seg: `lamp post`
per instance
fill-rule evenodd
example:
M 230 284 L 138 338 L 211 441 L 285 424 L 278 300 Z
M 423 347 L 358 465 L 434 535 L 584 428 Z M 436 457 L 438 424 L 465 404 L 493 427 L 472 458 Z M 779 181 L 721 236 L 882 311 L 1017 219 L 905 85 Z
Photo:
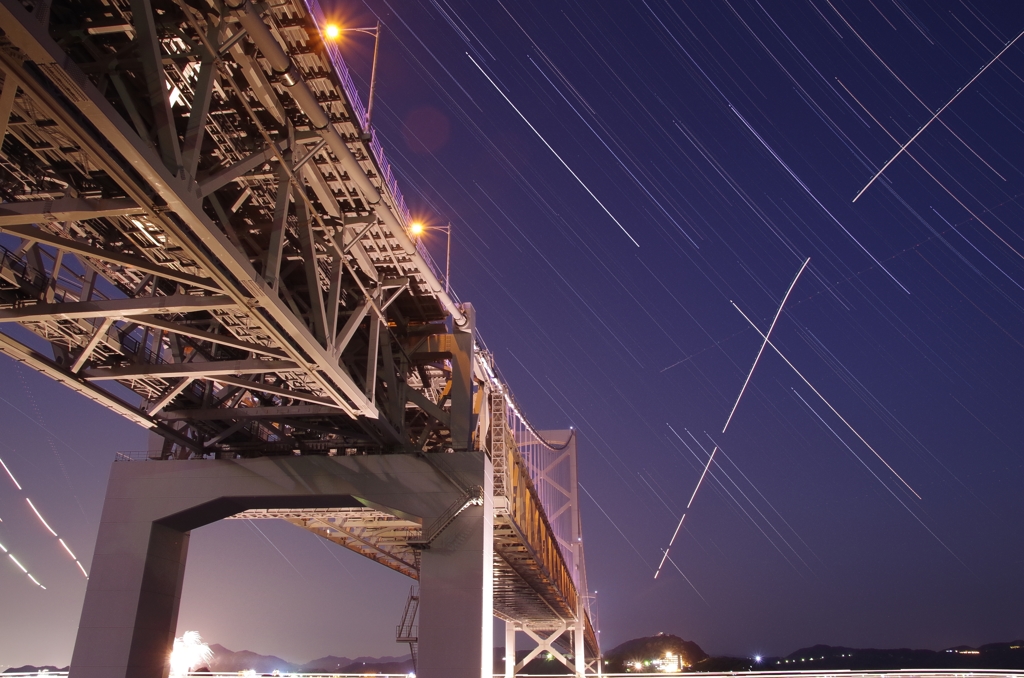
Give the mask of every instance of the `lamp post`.
M 450 223 L 444 226 L 427 226 L 418 221 L 414 221 L 409 226 L 409 234 L 418 238 L 423 235 L 426 231 L 440 231 L 445 232 L 447 236 L 446 249 L 445 288 L 446 294 L 450 292 L 449 276 L 450 272 L 451 225 Z
M 356 32 L 372 35 L 375 39 L 371 70 L 370 85 L 365 121 L 367 134 L 370 130 L 373 109 L 379 48 L 380 28 L 381 28 L 379 20 L 376 26 L 372 27 L 345 28 L 333 23 L 326 24 L 323 35 L 328 39 L 333 41 L 338 39 L 344 33 Z

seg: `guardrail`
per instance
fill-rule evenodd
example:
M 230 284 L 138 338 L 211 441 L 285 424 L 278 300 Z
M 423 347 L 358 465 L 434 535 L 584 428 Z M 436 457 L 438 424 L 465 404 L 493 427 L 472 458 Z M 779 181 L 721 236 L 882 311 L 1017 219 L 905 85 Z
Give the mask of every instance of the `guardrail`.
M 147 450 L 143 451 L 119 451 L 115 453 L 115 462 L 126 461 L 147 461 L 151 459 L 150 455 L 154 453 Z M 54 672 L 47 675 L 57 675 Z M 0 674 L 5 676 L 11 674 Z

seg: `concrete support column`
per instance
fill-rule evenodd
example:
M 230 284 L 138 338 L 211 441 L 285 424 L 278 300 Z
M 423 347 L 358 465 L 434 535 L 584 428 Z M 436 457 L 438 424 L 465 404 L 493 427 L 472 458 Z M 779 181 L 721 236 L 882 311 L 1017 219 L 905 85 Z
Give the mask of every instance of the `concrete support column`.
M 77 678 L 108 678 L 113 675 L 131 678 L 159 678 L 167 674 L 169 651 L 175 634 L 189 539 L 189 533 L 154 522 L 148 512 L 131 511 L 115 498 L 108 495 L 100 528 L 78 634 L 73 655 L 71 674 Z
M 421 555 L 420 585 L 418 678 L 491 678 L 493 674 L 493 479 L 491 462 L 485 455 L 479 455 L 482 465 L 483 505 L 466 508 L 456 519 Z
M 504 674 L 505 678 L 514 678 L 515 673 L 514 669 L 516 662 L 516 631 L 514 623 L 509 621 L 505 621 L 505 670 Z
M 492 493 L 491 464 L 483 452 L 446 455 L 447 472 L 443 475 L 417 455 L 264 457 L 255 459 L 125 462 L 114 463 L 111 473 L 70 671 L 72 678 L 165 678 L 176 629 L 190 530 L 250 509 L 306 508 L 373 508 L 400 516 L 420 518 L 427 525 L 454 503 L 465 500 L 461 487 L 485 486 L 486 505 L 466 508 L 435 542 L 436 548 L 425 552 L 423 587 L 427 594 L 421 612 L 420 654 L 429 668 L 422 672 L 427 678 L 481 678 L 492 673 Z

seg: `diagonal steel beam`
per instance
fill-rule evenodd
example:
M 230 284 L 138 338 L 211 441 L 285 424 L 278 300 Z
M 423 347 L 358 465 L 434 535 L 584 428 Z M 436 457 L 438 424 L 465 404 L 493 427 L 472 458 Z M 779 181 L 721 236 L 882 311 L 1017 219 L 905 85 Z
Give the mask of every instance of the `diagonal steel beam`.
M 419 391 L 414 389 L 408 389 L 407 394 L 408 400 L 429 415 L 447 427 L 450 423 L 450 414 L 442 409 Z
M 99 343 L 106 335 L 115 318 L 111 317 L 106 317 L 96 329 L 93 334 L 76 359 L 71 368 L 71 373 L 77 373 L 84 365 L 93 351 Z
M 13 110 L 17 91 L 19 84 L 16 78 L 8 71 L 5 75 L 2 88 L 0 92 L 0 143 L 6 135 L 10 116 Z
M 336 417 L 339 413 L 338 408 L 324 405 L 311 404 L 305 405 L 258 407 L 237 407 L 165 410 L 159 413 L 158 418 L 167 421 L 213 421 L 239 419 L 269 419 L 326 416 Z M 254 390 L 260 390 L 255 382 L 249 382 L 254 384 Z
M 157 264 L 143 258 L 110 251 L 84 244 L 77 241 L 51 234 L 35 227 L 24 225 L 0 225 L 0 232 L 17 236 L 23 239 L 42 244 L 83 257 L 99 260 L 137 270 L 190 286 L 220 292 L 221 286 L 211 279 L 186 273 Z
M 199 184 L 201 195 L 206 196 L 230 182 L 263 165 L 276 156 L 277 151 L 273 147 L 268 147 L 255 152 L 233 164 L 203 179 Z M 288 144 L 285 140 L 278 143 L 282 151 L 288 148 Z
M 335 337 L 332 352 L 335 358 L 339 357 L 347 345 L 354 335 L 370 307 L 372 302 L 368 299 L 365 299 L 357 305 L 353 311 L 349 316 L 344 326 Z
M 167 78 L 163 68 L 161 51 L 162 43 L 157 37 L 156 22 L 157 16 L 149 0 L 131 0 L 132 19 L 136 34 L 135 40 L 141 60 L 155 127 L 157 147 L 163 159 L 165 165 L 173 174 L 177 174 L 182 166 L 182 158 L 177 133 L 168 95 Z
M 143 427 L 154 431 L 171 441 L 190 449 L 197 449 L 196 443 L 182 436 L 177 432 L 122 400 L 115 395 L 78 377 L 31 348 L 5 335 L 0 332 L 0 351 L 17 361 L 27 365 L 54 380 Z
M 8 226 L 56 221 L 78 221 L 95 218 L 123 216 L 144 213 L 144 210 L 132 201 L 123 199 L 107 199 L 91 200 L 69 197 L 65 197 L 56 200 L 34 201 L 7 203 L 0 204 L 0 226 Z
M 226 375 L 222 375 L 210 378 L 220 383 L 238 386 L 254 392 L 259 392 L 291 399 L 323 405 L 329 407 L 338 407 L 334 402 L 326 398 L 309 393 L 269 385 Z M 339 412 L 344 411 L 339 408 Z
M 202 447 L 208 448 L 213 446 L 239 430 L 249 423 L 249 420 L 245 419 L 240 419 L 204 442 Z
M 207 53 L 201 58 L 199 71 L 182 150 L 183 168 L 187 177 L 195 177 L 200 159 L 208 113 L 214 89 L 216 72 L 215 54 Z M 209 27 L 207 40 L 216 44 L 222 24 Z
M 230 335 L 218 334 L 198 329 L 190 326 L 163 320 L 154 317 L 144 316 L 133 316 L 132 321 L 137 324 L 167 331 L 176 334 L 235 348 L 283 359 L 288 357 L 284 352 L 278 349 L 240 340 Z
M 546 650 L 550 653 L 567 667 L 572 668 L 567 661 L 558 650 L 554 648 L 552 644 L 566 631 L 568 626 L 565 621 L 560 621 L 559 625 L 548 638 L 544 638 L 524 625 L 521 630 L 533 640 L 537 643 L 536 647 L 528 653 L 526 657 L 515 665 L 514 673 L 517 673 L 542 652 Z
M 8 309 L 0 310 L 0 322 L 38 322 L 56 318 L 63 319 L 102 317 L 127 317 L 152 314 L 183 313 L 232 307 L 236 304 L 231 298 L 223 295 L 207 296 L 174 295 L 161 297 L 147 297 L 46 304 L 38 304 L 17 309 Z
M 324 299 L 319 280 L 319 267 L 316 250 L 312 216 L 301 196 L 296 193 L 295 198 L 295 214 L 297 221 L 296 228 L 298 232 L 300 249 L 307 285 L 307 300 L 309 304 L 309 323 L 316 336 L 323 344 L 327 343 L 326 327 L 327 321 Z M 368 398 L 372 403 L 373 397 L 369 394 Z
M 158 413 L 178 395 L 188 387 L 192 380 L 190 377 L 184 377 L 176 384 L 167 388 L 164 393 L 161 394 L 156 401 L 149 406 L 147 413 L 152 416 Z
M 179 377 L 208 378 L 226 375 L 258 374 L 296 370 L 300 367 L 292 361 L 248 359 L 242 360 L 176 363 L 158 365 L 146 364 L 119 367 L 86 369 L 81 376 L 90 381 L 144 378 L 163 378 Z

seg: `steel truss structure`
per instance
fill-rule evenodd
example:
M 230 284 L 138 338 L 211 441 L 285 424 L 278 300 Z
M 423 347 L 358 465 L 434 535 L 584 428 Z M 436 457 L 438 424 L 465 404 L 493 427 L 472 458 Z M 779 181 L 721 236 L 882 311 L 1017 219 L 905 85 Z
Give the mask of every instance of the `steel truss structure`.
M 150 459 L 232 458 L 280 454 L 423 454 L 444 475 L 444 451 L 487 450 L 495 466 L 495 614 L 535 632 L 574 628 L 592 658 L 599 650 L 587 613 L 574 455 L 546 442 L 523 418 L 476 335 L 473 309 L 452 299 L 423 246 L 408 235 L 409 213 L 338 49 L 321 38 L 323 14 L 316 0 L 26 0 L 0 0 L 0 306 L 0 351 L 163 437 Z M 421 526 L 374 509 L 241 514 L 240 518 L 280 517 L 414 578 L 418 571 L 417 555 L 446 525 Z M 465 488 L 467 498 L 451 517 L 474 500 L 474 488 Z

